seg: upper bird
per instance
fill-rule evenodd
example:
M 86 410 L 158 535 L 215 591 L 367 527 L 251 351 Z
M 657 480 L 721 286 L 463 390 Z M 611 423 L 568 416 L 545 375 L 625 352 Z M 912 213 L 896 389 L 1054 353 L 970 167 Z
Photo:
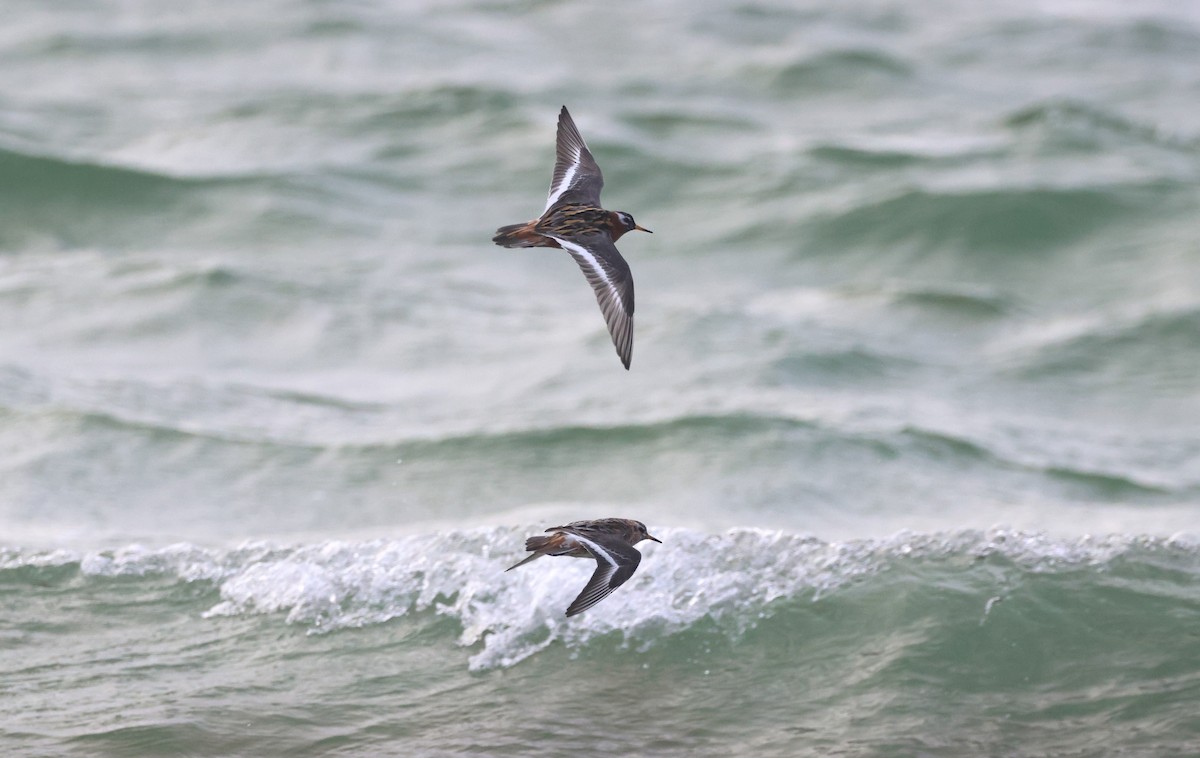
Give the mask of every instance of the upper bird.
M 598 564 L 591 578 L 565 612 L 568 617 L 582 613 L 605 598 L 630 578 L 640 564 L 641 554 L 634 546 L 642 540 L 661 541 L 649 534 L 644 523 L 632 519 L 616 518 L 577 521 L 546 529 L 550 536 L 532 536 L 526 539 L 526 550 L 533 554 L 505 570 L 511 570 L 546 555 L 593 558 Z
M 599 198 L 603 183 L 602 173 L 576 127 L 565 105 L 559 116 L 557 134 L 557 157 L 546 206 L 540 218 L 525 223 L 509 225 L 498 229 L 492 241 L 503 247 L 547 247 L 564 249 L 574 258 L 594 290 L 618 355 L 626 369 L 630 367 L 633 339 L 634 288 L 630 268 L 613 243 L 631 230 L 650 232 L 637 224 L 627 212 L 603 210 Z

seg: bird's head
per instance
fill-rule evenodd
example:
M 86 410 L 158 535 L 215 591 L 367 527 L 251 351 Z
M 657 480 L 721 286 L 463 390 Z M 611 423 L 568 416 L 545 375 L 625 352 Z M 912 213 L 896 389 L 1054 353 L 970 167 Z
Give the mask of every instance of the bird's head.
M 643 540 L 651 540 L 661 544 L 661 540 L 649 534 L 646 525 L 639 521 L 633 521 L 631 525 L 634 531 L 633 539 L 631 540 L 631 544 L 636 544 Z
M 611 219 L 612 237 L 614 241 L 627 232 L 636 230 L 650 233 L 654 233 L 651 231 L 642 227 L 636 223 L 631 214 L 620 211 L 616 211 L 611 213 Z

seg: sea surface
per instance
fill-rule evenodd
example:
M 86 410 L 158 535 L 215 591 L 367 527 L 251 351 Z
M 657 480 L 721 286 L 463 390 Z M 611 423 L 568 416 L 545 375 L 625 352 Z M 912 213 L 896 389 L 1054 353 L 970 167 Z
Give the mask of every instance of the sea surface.
M 495 2 L 490 0 L 5 1 L 0 34 L 0 752 L 7 756 L 644 755 L 683 756 L 1200 756 L 1200 4 L 1176 0 Z M 493 229 L 538 215 L 550 180 L 556 113 L 566 103 L 606 175 L 604 201 L 655 232 L 620 240 L 638 287 L 632 371 L 622 369 L 586 281 L 562 251 L 495 248 Z M 587 562 L 547 558 L 508 574 L 527 536 L 567 520 L 636 517 L 658 536 L 628 584 L 581 617 L 562 614 L 593 568 Z

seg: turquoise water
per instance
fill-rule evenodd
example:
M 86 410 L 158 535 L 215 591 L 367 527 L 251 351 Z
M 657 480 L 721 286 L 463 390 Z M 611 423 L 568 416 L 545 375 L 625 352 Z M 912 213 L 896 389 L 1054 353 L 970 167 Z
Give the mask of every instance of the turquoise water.
M 1188 755 L 1200 753 L 1200 82 L 1200 10 L 1178 2 L 852 3 L 212 3 L 194 7 L 110 1 L 87 4 L 12 3 L 0 40 L 0 741 L 10 755 L 647 754 L 678 755 Z M 552 164 L 555 115 L 565 102 L 606 175 L 605 201 L 656 232 L 620 240 L 638 287 L 632 371 L 622 370 L 583 276 L 561 251 L 497 249 L 490 234 L 541 210 Z M 642 519 L 658 537 L 630 583 L 581 617 L 561 616 L 589 573 L 585 562 L 542 561 L 507 574 L 527 535 L 562 521 L 605 516 Z

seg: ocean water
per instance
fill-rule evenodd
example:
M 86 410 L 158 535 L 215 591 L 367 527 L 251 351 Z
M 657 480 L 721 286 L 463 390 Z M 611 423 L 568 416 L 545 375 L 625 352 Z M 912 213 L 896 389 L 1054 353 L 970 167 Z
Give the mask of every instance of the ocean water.
M 440 755 L 1183 756 L 1200 752 L 1200 5 L 1166 0 L 743 2 L 208 2 L 9 0 L 0 30 L 0 745 L 6 755 Z M 606 175 L 605 207 L 629 211 L 654 233 L 620 240 L 638 287 L 632 371 L 622 370 L 586 282 L 562 251 L 497 249 L 491 232 L 541 211 L 552 165 L 555 116 L 566 103 Z M 528 535 L 565 520 L 636 517 L 659 537 L 628 584 L 579 618 L 562 614 L 591 571 L 586 561 L 544 560 L 507 574 Z

